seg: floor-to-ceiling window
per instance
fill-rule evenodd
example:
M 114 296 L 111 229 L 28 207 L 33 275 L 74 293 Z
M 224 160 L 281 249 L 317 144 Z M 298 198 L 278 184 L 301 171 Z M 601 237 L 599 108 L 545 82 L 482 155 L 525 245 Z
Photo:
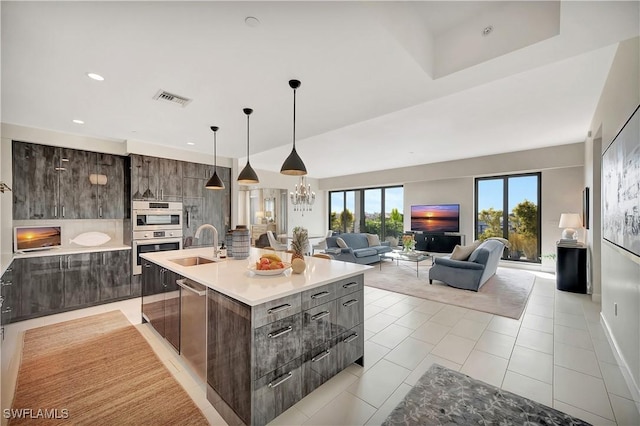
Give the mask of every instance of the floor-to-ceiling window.
M 330 228 L 335 232 L 363 232 L 379 235 L 382 241 L 397 238 L 403 233 L 403 187 L 395 186 L 330 192 L 329 218 Z
M 512 260 L 535 262 L 540 262 L 540 225 L 541 221 L 540 208 L 540 173 L 480 178 L 476 178 L 476 201 L 475 205 L 476 219 L 476 239 L 484 240 L 490 237 L 500 237 L 510 240 L 510 249 L 505 251 L 504 256 Z

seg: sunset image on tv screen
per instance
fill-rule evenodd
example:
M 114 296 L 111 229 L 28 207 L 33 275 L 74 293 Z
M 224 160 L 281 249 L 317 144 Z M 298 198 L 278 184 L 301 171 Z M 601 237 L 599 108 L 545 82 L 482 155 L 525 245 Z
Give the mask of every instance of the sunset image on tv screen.
M 61 232 L 60 227 L 34 227 L 32 228 L 20 228 L 16 230 L 16 235 L 17 249 L 22 250 L 43 248 L 59 246 L 61 243 Z
M 446 205 L 417 205 L 411 206 L 411 230 L 415 231 L 430 232 L 459 232 L 459 204 L 448 204 Z

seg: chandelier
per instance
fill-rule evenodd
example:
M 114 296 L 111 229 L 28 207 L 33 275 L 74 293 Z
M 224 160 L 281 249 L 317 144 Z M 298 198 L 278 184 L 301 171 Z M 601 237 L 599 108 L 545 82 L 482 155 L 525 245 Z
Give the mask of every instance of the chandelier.
M 295 186 L 295 192 L 290 193 L 290 200 L 294 207 L 294 211 L 310 211 L 316 197 L 315 192 L 312 192 L 309 184 L 306 184 L 305 176 L 301 176 L 300 183 Z

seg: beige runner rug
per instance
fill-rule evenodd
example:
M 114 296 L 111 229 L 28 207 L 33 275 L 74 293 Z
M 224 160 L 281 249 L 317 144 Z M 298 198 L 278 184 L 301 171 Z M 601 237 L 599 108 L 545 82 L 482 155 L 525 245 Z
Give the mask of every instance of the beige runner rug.
M 428 273 L 428 268 L 419 267 L 419 277 L 416 277 L 415 263 L 396 265 L 386 261 L 381 270 L 378 265 L 365 273 L 365 285 L 373 287 L 467 308 L 515 319 L 519 319 L 524 310 L 535 281 L 535 275 L 522 270 L 506 268 L 498 268 L 497 273 L 484 284 L 478 292 L 454 288 L 435 280 L 432 285 L 429 284 Z
M 9 424 L 40 424 L 169 425 L 208 425 L 207 421 L 197 406 L 164 366 L 143 337 L 119 310 L 29 330 L 25 333 L 23 351 L 12 408 L 14 415 Z M 21 413 L 23 418 L 19 419 L 14 416 Z

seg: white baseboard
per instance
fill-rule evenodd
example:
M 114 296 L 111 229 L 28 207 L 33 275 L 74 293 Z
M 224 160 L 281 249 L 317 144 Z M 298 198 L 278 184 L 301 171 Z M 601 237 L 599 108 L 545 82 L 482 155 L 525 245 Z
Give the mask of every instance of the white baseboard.
M 640 401 L 640 387 L 634 378 L 629 367 L 629 366 L 624 357 L 621 353 L 618 345 L 605 318 L 601 311 L 600 318 L 604 331 L 606 337 L 614 355 L 619 365 L 625 381 L 631 393 L 633 400 L 637 402 Z

